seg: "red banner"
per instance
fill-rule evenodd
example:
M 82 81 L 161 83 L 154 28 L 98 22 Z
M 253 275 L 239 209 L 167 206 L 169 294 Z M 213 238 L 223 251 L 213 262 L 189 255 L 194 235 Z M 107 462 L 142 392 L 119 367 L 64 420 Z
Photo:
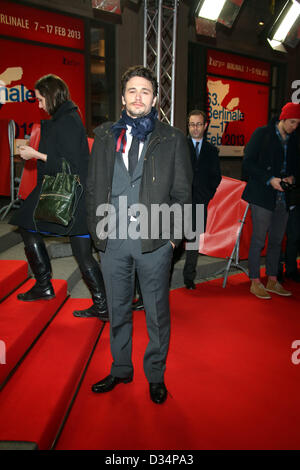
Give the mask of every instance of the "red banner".
M 8 129 L 9 119 L 0 119 L 0 162 L 1 166 L 0 177 L 0 196 L 10 196 L 10 148 L 8 136 Z
M 249 58 L 234 54 L 231 54 L 215 50 L 208 50 L 207 55 L 207 73 L 230 77 L 239 78 L 243 80 L 247 80 L 265 83 L 270 83 L 270 64 L 259 60 Z
M 49 116 L 41 112 L 35 99 L 34 94 L 34 83 L 42 76 L 51 73 L 55 74 L 62 78 L 67 84 L 70 90 L 72 100 L 77 104 L 80 109 L 83 120 L 85 115 L 85 62 L 83 53 L 22 43 L 6 40 L 0 40 L 1 55 L 0 78 L 0 119 L 13 119 L 16 123 L 16 138 L 24 138 L 24 135 L 30 134 L 33 122 L 39 122 L 41 118 L 48 118 Z
M 255 129 L 266 124 L 268 119 L 269 87 L 265 85 L 234 80 L 226 78 L 207 76 L 207 87 L 209 124 L 207 134 L 207 140 L 220 149 L 220 156 L 243 156 L 244 147 L 247 143 Z
M 83 20 L 73 17 L 37 9 L 27 6 L 13 3 L 1 0 L 0 7 L 0 35 L 10 36 L 23 39 L 66 47 L 84 50 L 84 24 Z

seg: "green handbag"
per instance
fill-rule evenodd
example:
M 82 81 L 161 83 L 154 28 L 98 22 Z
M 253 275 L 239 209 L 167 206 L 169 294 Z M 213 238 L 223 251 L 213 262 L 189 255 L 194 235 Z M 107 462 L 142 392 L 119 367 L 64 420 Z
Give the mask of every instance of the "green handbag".
M 70 231 L 74 222 L 74 214 L 80 198 L 83 192 L 83 188 L 78 175 L 71 174 L 70 165 L 65 159 L 62 159 L 62 172 L 58 173 L 54 176 L 44 175 L 38 203 L 34 212 L 34 220 L 55 223 L 67 227 L 71 224 L 68 231 Z

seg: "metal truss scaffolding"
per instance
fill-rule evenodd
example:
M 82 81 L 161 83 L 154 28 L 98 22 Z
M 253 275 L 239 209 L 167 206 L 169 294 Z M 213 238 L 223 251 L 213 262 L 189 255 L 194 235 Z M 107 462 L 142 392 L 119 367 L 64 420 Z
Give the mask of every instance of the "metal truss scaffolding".
M 174 126 L 174 114 L 175 80 L 176 50 L 177 24 L 177 10 L 179 0 L 144 0 L 144 66 L 148 67 L 155 75 L 159 84 L 158 101 L 158 107 L 159 119 L 168 123 Z

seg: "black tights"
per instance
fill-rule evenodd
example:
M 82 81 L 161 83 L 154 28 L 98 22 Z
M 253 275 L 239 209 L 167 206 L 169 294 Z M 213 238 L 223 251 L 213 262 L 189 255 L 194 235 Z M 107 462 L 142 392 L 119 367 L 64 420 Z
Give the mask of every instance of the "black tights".
M 81 237 L 71 236 L 70 241 L 71 246 L 73 255 L 78 263 L 81 272 L 84 272 L 90 269 L 98 269 L 98 264 L 92 254 L 92 243 L 90 238 L 85 238 Z M 31 232 L 24 229 L 20 227 L 20 232 L 24 242 L 25 246 L 29 246 L 36 243 L 44 244 L 44 240 L 42 235 L 36 232 Z

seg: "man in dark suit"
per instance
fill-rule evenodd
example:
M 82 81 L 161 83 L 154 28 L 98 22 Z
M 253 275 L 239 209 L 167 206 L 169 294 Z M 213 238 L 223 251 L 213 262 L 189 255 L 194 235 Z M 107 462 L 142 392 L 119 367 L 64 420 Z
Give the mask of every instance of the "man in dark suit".
M 155 404 L 161 404 L 167 399 L 167 390 L 164 380 L 170 333 L 169 280 L 173 250 L 183 239 L 182 226 L 182 217 L 174 213 L 168 224 L 163 224 L 164 217 L 155 217 L 154 209 L 158 206 L 170 209 L 175 204 L 181 214 L 191 202 L 191 185 L 192 171 L 186 139 L 182 132 L 158 120 L 155 107 L 158 85 L 151 71 L 141 66 L 135 66 L 128 69 L 122 77 L 122 103 L 124 107 L 121 118 L 116 124 L 106 123 L 95 129 L 95 139 L 89 164 L 87 183 L 87 219 L 96 248 L 101 251 L 101 263 L 107 293 L 110 321 L 110 342 L 113 361 L 109 375 L 92 386 L 93 393 L 109 392 L 118 384 L 131 382 L 133 378 L 132 347 L 132 300 L 134 292 L 135 272 L 138 277 L 145 308 L 149 341 L 144 357 L 144 372 L 149 383 L 150 397 Z M 114 219 L 116 224 L 110 228 L 109 222 Z M 109 215 L 107 228 L 107 210 Z
M 203 111 L 198 110 L 194 110 L 189 113 L 188 119 L 189 135 L 187 139 L 190 151 L 190 156 L 193 169 L 192 194 L 193 210 L 193 231 L 197 233 L 196 220 L 196 211 L 195 209 L 197 204 L 203 204 L 204 214 L 204 230 L 205 230 L 207 215 L 207 209 L 209 202 L 213 197 L 217 188 L 221 181 L 221 173 L 218 153 L 218 149 L 203 138 L 208 125 L 207 116 Z M 196 276 L 196 270 L 198 255 L 198 250 L 193 250 L 187 249 L 185 265 L 183 270 L 184 282 L 187 289 L 195 289 L 194 281 Z

